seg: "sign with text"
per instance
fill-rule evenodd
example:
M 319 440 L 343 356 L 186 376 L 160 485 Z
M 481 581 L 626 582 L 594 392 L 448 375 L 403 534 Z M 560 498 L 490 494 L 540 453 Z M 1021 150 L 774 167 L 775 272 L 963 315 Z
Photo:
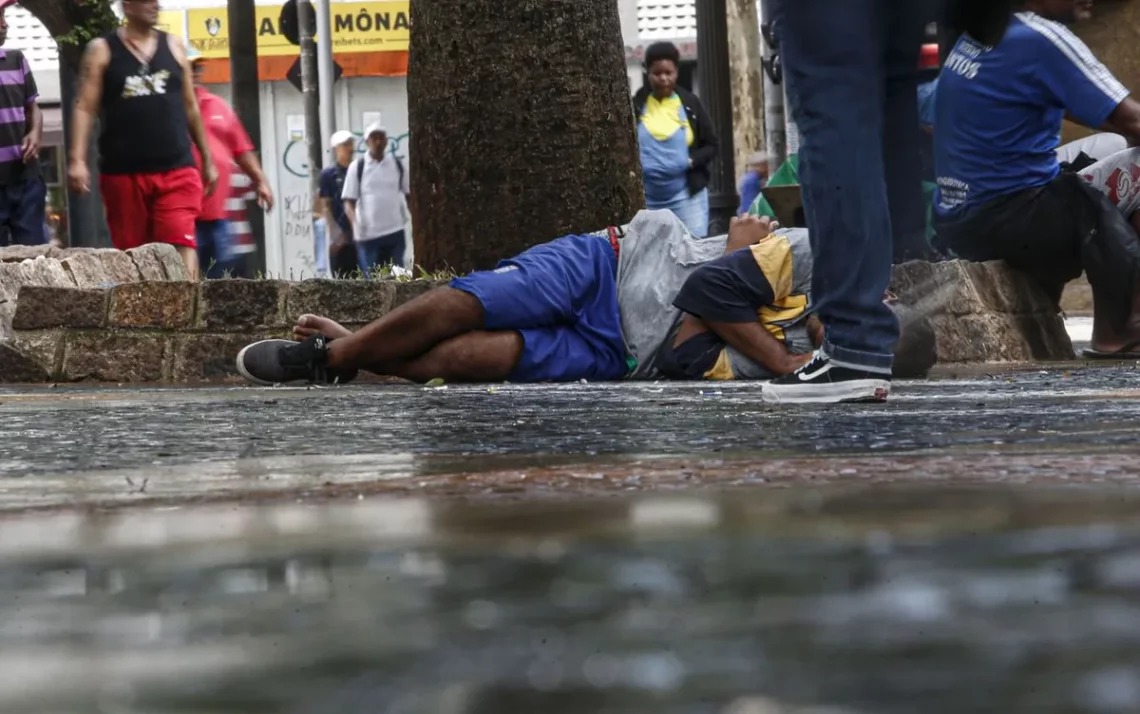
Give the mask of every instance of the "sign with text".
M 410 24 L 409 1 L 403 0 L 393 2 L 331 3 L 332 44 L 334 53 L 404 51 L 408 49 Z M 187 11 L 188 41 L 206 58 L 224 58 L 229 56 L 229 35 L 226 8 L 192 9 Z M 257 50 L 260 57 L 297 55 L 298 47 L 289 43 L 279 25 L 280 6 L 258 5 L 256 9 L 257 37 Z
M 162 10 L 158 12 L 157 29 L 180 38 L 185 38 L 184 15 L 186 14 L 181 10 Z M 127 21 L 124 17 L 123 24 Z

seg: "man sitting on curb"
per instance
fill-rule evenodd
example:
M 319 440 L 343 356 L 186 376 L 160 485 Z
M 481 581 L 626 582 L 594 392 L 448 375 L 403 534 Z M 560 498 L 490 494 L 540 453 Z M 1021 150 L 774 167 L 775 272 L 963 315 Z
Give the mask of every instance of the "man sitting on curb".
M 266 385 L 299 381 L 342 383 L 351 380 L 359 369 L 425 383 L 436 378 L 459 382 L 538 382 L 603 381 L 658 377 L 728 379 L 768 378 L 790 373 L 808 360 L 822 332 L 810 316 L 806 286 L 810 284 L 810 249 L 803 229 L 772 236 L 770 221 L 751 217 L 734 221 L 727 239 L 693 240 L 669 211 L 641 211 L 624 232 L 614 228 L 600 234 L 567 236 L 532 248 L 491 271 L 476 272 L 422 295 L 354 333 L 326 318 L 302 315 L 294 332 L 300 342 L 269 340 L 248 345 L 237 357 L 237 370 L 250 381 Z M 933 363 L 933 332 L 914 321 L 916 326 L 903 341 L 896 363 L 911 376 L 925 373 Z
M 935 142 L 939 241 L 961 258 L 977 261 L 1002 260 L 1032 276 L 1057 303 L 1066 283 L 1087 272 L 1096 304 L 1090 357 L 1140 359 L 1140 240 L 1135 229 L 1140 226 L 1140 150 L 1132 149 L 1113 154 L 1077 173 L 1062 170 L 1057 152 L 1064 117 L 1095 130 L 1110 130 L 1137 144 L 1140 140 L 1140 103 L 1129 97 L 1129 92 L 1066 26 L 1089 16 L 1089 0 L 1019 0 L 1023 10 L 990 26 L 991 2 L 975 0 L 980 9 L 973 28 L 967 26 L 946 61 L 937 89 Z

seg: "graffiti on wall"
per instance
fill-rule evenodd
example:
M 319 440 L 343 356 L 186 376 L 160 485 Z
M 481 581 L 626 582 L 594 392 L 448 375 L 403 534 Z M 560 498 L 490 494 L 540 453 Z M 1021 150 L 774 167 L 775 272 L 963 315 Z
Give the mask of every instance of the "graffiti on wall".
M 306 142 L 293 140 L 285 148 L 282 158 L 282 165 L 286 172 L 301 179 L 309 177 L 308 151 Z M 406 157 L 401 150 L 402 145 L 410 135 L 409 131 L 400 135 L 389 138 L 388 152 L 405 161 Z M 357 133 L 358 139 L 356 149 L 357 155 L 363 155 L 368 149 L 362 136 Z

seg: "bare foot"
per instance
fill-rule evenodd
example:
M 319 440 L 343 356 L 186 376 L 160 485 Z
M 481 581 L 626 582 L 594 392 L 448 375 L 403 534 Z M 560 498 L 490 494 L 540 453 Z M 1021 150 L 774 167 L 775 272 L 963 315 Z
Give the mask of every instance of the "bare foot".
M 305 314 L 299 317 L 293 331 L 294 339 L 300 341 L 316 334 L 321 334 L 330 340 L 347 336 L 352 334 L 351 330 L 328 318 L 309 314 Z

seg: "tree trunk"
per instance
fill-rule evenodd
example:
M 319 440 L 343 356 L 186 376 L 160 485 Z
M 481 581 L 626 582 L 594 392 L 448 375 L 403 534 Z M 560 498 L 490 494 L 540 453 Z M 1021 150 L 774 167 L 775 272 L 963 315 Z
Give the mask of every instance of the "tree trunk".
M 411 204 L 417 261 L 427 269 L 482 270 L 531 246 L 568 233 L 589 231 L 627 222 L 645 205 L 617 3 L 609 0 L 411 0 L 412 25 L 408 82 Z
M 763 148 L 765 136 L 763 90 L 761 62 L 761 38 L 759 27 L 756 0 L 728 0 L 727 9 L 731 83 L 732 89 L 735 162 L 735 176 L 740 177 L 746 168 L 750 156 Z

